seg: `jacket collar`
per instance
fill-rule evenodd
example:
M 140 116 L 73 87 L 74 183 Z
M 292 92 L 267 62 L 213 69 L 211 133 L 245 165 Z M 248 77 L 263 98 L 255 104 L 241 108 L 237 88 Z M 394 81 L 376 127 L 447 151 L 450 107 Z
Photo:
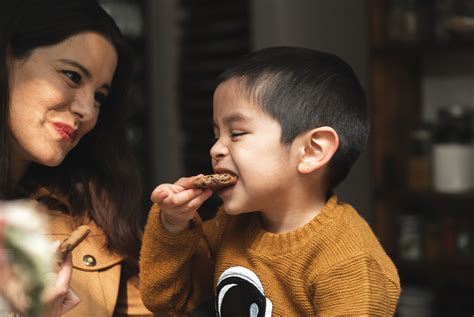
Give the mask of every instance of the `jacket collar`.
M 97 271 L 106 269 L 123 261 L 126 257 L 121 255 L 108 251 L 106 247 L 107 239 L 105 233 L 91 220 L 87 218 L 83 219 L 80 223 L 75 223 L 73 217 L 58 210 L 47 210 L 47 215 L 50 219 L 49 224 L 49 230 L 52 241 L 57 240 L 62 241 L 68 237 L 74 229 L 80 225 L 85 224 L 91 228 L 91 232 L 86 239 L 79 244 L 72 252 L 73 258 L 73 266 L 77 269 L 88 271 Z M 63 197 L 59 197 L 53 194 L 47 189 L 42 187 L 31 198 L 38 199 L 49 196 L 55 198 L 69 208 L 67 200 Z
M 85 240 L 74 249 L 72 253 L 73 257 L 73 266 L 78 269 L 86 271 L 97 271 L 109 268 L 110 267 L 123 261 L 125 257 L 109 251 L 106 248 L 106 237 L 103 231 L 92 221 L 90 220 L 82 222 L 91 228 L 91 232 Z M 78 225 L 75 225 L 71 216 L 62 213 L 58 211 L 49 211 L 50 224 L 50 235 L 52 239 L 62 241 L 67 238 L 70 234 Z

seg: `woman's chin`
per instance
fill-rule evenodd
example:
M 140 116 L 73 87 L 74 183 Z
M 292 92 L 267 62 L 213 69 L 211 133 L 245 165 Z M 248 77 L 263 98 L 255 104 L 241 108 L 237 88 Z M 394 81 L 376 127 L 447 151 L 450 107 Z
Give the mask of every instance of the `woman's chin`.
M 60 165 L 64 160 L 65 156 L 57 156 L 53 157 L 36 160 L 36 162 L 37 164 L 49 167 L 55 167 Z

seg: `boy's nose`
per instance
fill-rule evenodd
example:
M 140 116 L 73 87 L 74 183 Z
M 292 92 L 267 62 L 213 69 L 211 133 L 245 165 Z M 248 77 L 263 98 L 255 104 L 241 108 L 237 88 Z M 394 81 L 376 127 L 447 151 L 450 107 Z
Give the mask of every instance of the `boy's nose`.
M 216 160 L 224 156 L 228 153 L 227 147 L 218 139 L 211 148 L 210 151 L 210 155 L 212 159 Z

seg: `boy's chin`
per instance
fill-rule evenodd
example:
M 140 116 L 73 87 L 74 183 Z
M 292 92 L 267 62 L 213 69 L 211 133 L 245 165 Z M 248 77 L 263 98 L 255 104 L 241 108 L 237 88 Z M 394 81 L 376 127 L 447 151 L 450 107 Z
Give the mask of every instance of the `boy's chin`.
M 238 206 L 233 206 L 230 204 L 225 204 L 224 202 L 224 211 L 229 215 L 238 215 L 252 212 L 252 211 L 242 208 L 236 207 Z

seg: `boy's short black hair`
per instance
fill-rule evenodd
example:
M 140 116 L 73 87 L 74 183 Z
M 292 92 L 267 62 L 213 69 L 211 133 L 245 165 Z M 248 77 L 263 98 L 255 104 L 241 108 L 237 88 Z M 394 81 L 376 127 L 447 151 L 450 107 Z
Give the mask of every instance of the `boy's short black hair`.
M 252 100 L 267 113 L 279 122 L 282 128 L 281 142 L 285 144 L 291 143 L 300 133 L 322 126 L 331 126 L 338 134 L 340 143 L 337 151 L 331 161 L 327 181 L 328 191 L 332 190 L 346 177 L 354 163 L 367 143 L 370 129 L 370 121 L 365 93 L 351 67 L 336 55 L 306 48 L 290 47 L 270 47 L 245 55 L 239 62 L 219 76 L 218 84 L 228 80 L 235 79 L 239 81 L 242 86 L 242 90 L 246 97 Z

